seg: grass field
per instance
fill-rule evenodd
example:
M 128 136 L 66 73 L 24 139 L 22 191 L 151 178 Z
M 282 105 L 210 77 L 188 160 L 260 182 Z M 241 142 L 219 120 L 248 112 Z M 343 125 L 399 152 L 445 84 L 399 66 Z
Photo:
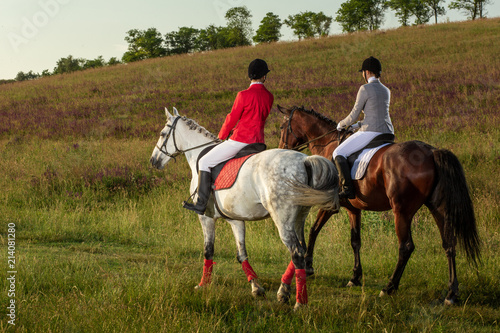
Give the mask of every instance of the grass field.
M 9 278 L 15 269 L 15 284 L 2 277 L 0 332 L 441 332 L 492 332 L 500 330 L 500 75 L 500 19 L 485 20 L 366 33 L 165 58 L 0 86 L 0 242 L 0 272 Z M 353 264 L 347 215 L 343 210 L 329 221 L 318 238 L 315 260 L 316 278 L 308 280 L 309 307 L 298 313 L 276 301 L 276 291 L 290 258 L 271 219 L 247 224 L 247 247 L 252 264 L 267 292 L 267 299 L 254 300 L 236 257 L 236 248 L 230 227 L 222 219 L 217 225 L 213 286 L 199 293 L 192 288 L 200 281 L 203 261 L 203 235 L 196 215 L 180 207 L 188 195 L 190 175 L 183 156 L 162 171 L 152 169 L 148 162 L 165 120 L 163 107 L 174 107 L 216 134 L 238 91 L 247 88 L 246 67 L 256 56 L 267 60 L 271 69 L 267 86 L 274 94 L 276 103 L 284 106 L 305 105 L 338 121 L 349 113 L 362 80 L 357 70 L 363 59 L 372 54 L 383 61 L 383 82 L 392 90 L 391 113 L 398 141 L 417 139 L 454 152 L 463 165 L 471 191 L 482 243 L 483 264 L 476 269 L 466 262 L 464 252 L 458 249 L 457 265 L 461 302 L 452 308 L 442 305 L 447 289 L 447 262 L 436 226 L 426 208 L 419 211 L 412 224 L 416 249 L 405 271 L 398 294 L 385 298 L 378 297 L 397 261 L 398 247 L 391 212 L 363 212 L 361 256 L 365 275 L 362 287 L 346 288 Z M 267 145 L 276 148 L 281 118 L 275 107 L 266 126 Z M 15 300 L 15 326 L 8 323 L 9 304 Z M 15 253 L 9 252 L 9 236 L 15 233 Z M 313 210 L 306 223 L 308 229 L 316 217 Z M 9 256 L 15 256 L 14 268 L 10 267 Z

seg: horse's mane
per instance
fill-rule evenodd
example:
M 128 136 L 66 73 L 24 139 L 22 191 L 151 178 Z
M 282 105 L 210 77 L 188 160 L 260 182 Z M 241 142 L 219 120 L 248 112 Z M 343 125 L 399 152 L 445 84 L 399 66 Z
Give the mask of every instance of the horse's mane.
M 217 138 L 217 136 L 216 136 L 200 125 L 195 121 L 184 116 L 180 119 L 183 120 L 188 126 L 189 130 L 198 131 L 196 132 L 201 133 L 207 137 L 216 140 Z
M 326 122 L 327 124 L 332 126 L 335 127 L 337 126 L 337 123 L 333 120 L 324 115 L 317 112 L 312 109 L 310 110 L 304 108 L 304 106 L 300 107 L 293 106 L 297 110 L 302 111 L 307 114 L 311 115 L 315 117 L 319 120 Z

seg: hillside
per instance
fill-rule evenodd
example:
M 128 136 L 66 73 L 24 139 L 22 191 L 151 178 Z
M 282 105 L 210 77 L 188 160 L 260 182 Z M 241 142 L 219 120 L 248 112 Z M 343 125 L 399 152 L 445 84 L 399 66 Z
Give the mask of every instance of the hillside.
M 247 87 L 246 67 L 254 57 L 266 59 L 272 69 L 266 86 L 275 94 L 275 103 L 285 106 L 304 105 L 337 120 L 346 115 L 351 108 L 362 80 L 357 71 L 363 59 L 370 55 L 377 56 L 383 63 L 383 81 L 392 91 L 391 112 L 396 131 L 420 137 L 427 131 L 458 130 L 486 131 L 499 125 L 500 77 L 500 19 L 483 20 L 353 34 L 296 42 L 286 42 L 205 53 L 170 57 L 46 78 L 29 82 L 0 85 L 0 138 L 36 136 L 45 139 L 68 137 L 80 138 L 127 137 L 154 138 L 164 120 L 163 107 L 175 107 L 214 132 L 218 130 L 224 116 L 230 110 L 236 92 Z M 272 117 L 268 129 L 273 133 L 280 117 Z
M 500 238 L 500 18 L 480 21 L 426 26 L 249 47 L 151 60 L 0 86 L 0 215 L 2 220 L 0 238 L 5 260 L 0 260 L 0 269 L 10 276 L 0 280 L 0 304 L 9 304 L 5 318 L 16 314 L 16 327 L 0 322 L 0 331 L 39 332 L 430 332 L 499 332 L 500 304 Z M 324 226 L 315 245 L 315 279 L 308 279 L 309 307 L 292 313 L 294 298 L 289 306 L 278 303 L 275 296 L 290 258 L 271 219 L 246 223 L 246 245 L 251 263 L 267 293 L 267 299 L 254 299 L 240 264 L 235 258 L 236 246 L 230 225 L 217 221 L 212 287 L 196 292 L 194 288 L 201 278 L 204 255 L 204 237 L 197 215 L 183 208 L 181 202 L 189 198 L 190 170 L 183 155 L 162 170 L 152 169 L 149 159 L 165 122 L 164 107 L 175 108 L 216 134 L 238 91 L 247 88 L 246 72 L 249 61 L 257 57 L 266 59 L 272 69 L 267 86 L 275 95 L 275 105 L 266 127 L 266 144 L 276 147 L 282 118 L 275 106 L 305 105 L 338 121 L 349 113 L 363 79 L 358 71 L 363 59 L 373 54 L 383 62 L 383 82 L 392 90 L 391 111 L 398 141 L 417 139 L 453 152 L 462 164 L 473 201 L 475 218 L 482 243 L 482 266 L 471 266 L 460 246 L 456 253 L 460 295 L 457 306 L 443 306 L 450 279 L 439 230 L 428 209 L 421 208 L 412 220 L 412 236 L 417 247 L 406 268 L 398 292 L 392 297 L 379 297 L 398 260 L 398 243 L 393 212 L 363 212 L 361 233 L 363 272 L 362 286 L 345 288 L 353 271 L 353 253 L 347 212 L 343 209 Z M 314 207 L 306 222 L 306 232 L 314 224 L 316 211 Z

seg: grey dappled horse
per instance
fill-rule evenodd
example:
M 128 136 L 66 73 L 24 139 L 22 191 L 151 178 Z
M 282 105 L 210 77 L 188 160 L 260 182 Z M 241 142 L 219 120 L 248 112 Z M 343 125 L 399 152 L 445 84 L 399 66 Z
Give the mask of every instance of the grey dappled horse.
M 219 207 L 233 231 L 237 247 L 237 257 L 252 287 L 252 292 L 255 296 L 264 294 L 264 289 L 257 283 L 257 276 L 249 264 L 245 243 L 245 221 L 259 220 L 271 217 L 279 231 L 280 238 L 290 251 L 292 260 L 283 276 L 277 299 L 286 303 L 290 296 L 290 285 L 295 273 L 297 288 L 297 301 L 295 307 L 307 304 L 307 295 L 304 258 L 306 250 L 304 235 L 304 224 L 311 207 L 315 204 L 327 209 L 339 210 L 338 193 L 338 173 L 332 162 L 321 156 L 308 156 L 299 152 L 280 149 L 271 149 L 252 156 L 244 163 L 232 188 L 216 191 L 214 195 Z M 192 177 L 190 189 L 191 193 L 195 192 L 198 183 L 196 165 L 198 156 L 203 149 L 219 140 L 193 120 L 180 116 L 174 107 L 174 116 L 166 110 L 167 122 L 154 149 L 150 162 L 155 168 L 163 169 L 170 160 L 181 154 L 185 155 L 191 169 Z M 212 199 L 205 215 L 198 215 L 204 234 L 204 249 L 205 263 L 202 281 L 196 288 L 201 288 L 210 283 L 213 261 L 215 233 L 215 221 L 222 216 L 214 206 Z

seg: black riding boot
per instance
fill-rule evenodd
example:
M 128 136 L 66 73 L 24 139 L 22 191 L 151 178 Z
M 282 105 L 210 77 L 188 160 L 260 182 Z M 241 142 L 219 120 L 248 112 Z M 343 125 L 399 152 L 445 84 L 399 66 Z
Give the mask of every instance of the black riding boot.
M 353 199 L 355 198 L 355 191 L 351 176 L 349 167 L 346 158 L 342 156 L 336 156 L 334 160 L 338 170 L 342 188 L 339 194 L 339 198 L 342 199 L 344 198 Z
M 203 215 L 206 209 L 207 203 L 210 195 L 211 179 L 211 173 L 206 171 L 199 171 L 198 177 L 198 181 L 197 198 L 196 204 L 189 203 L 185 201 L 183 203 L 183 207 L 193 211 L 200 215 Z

